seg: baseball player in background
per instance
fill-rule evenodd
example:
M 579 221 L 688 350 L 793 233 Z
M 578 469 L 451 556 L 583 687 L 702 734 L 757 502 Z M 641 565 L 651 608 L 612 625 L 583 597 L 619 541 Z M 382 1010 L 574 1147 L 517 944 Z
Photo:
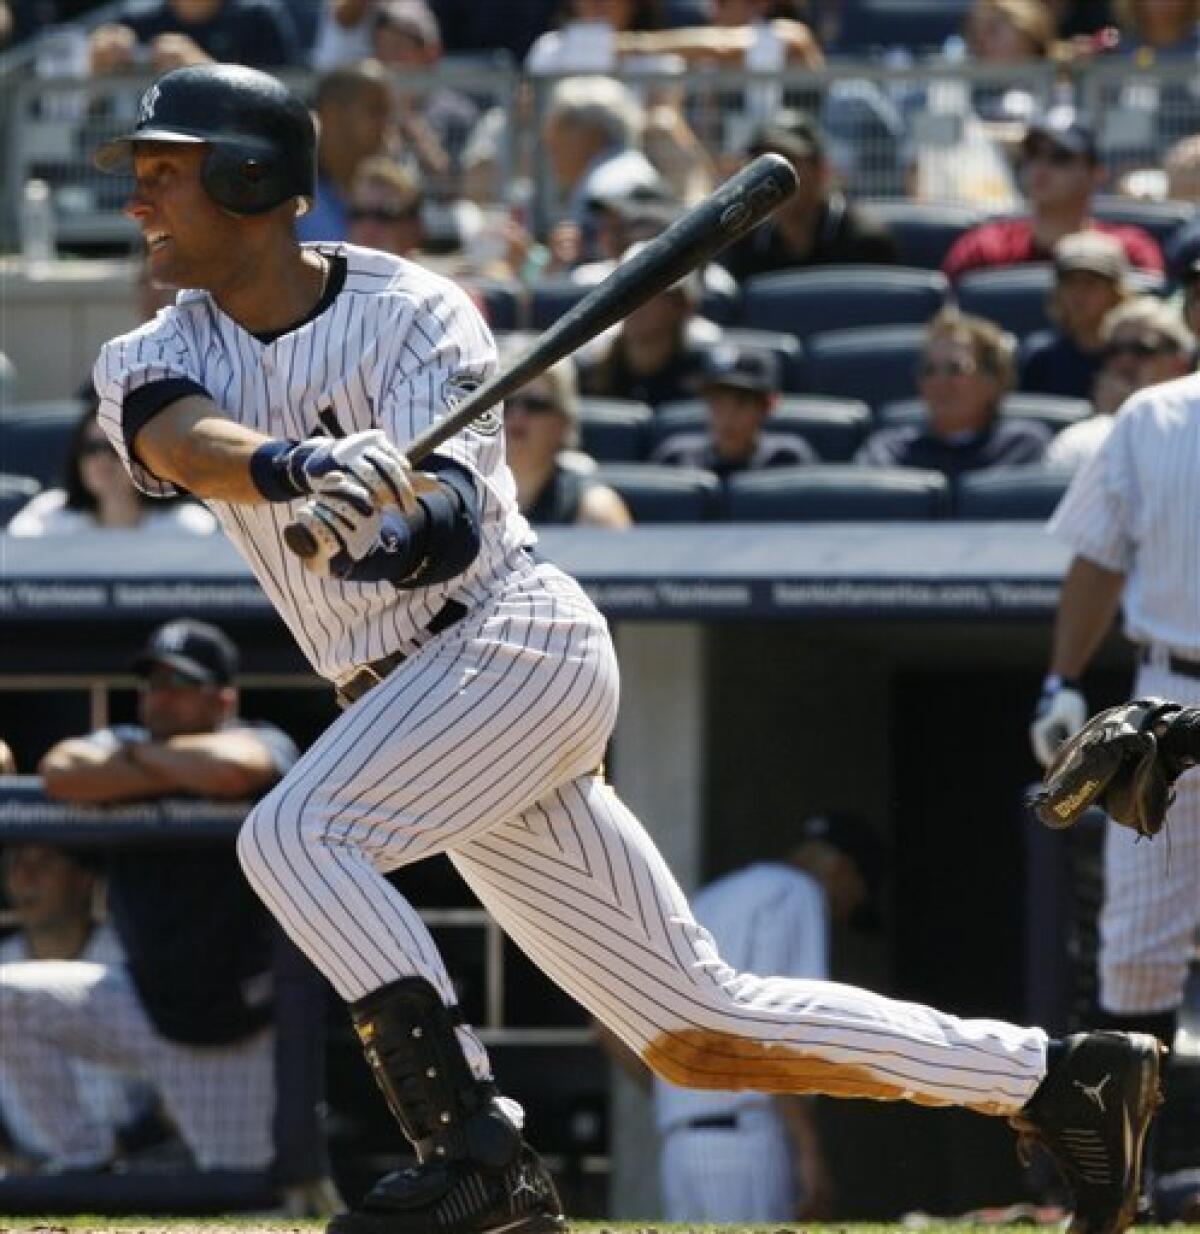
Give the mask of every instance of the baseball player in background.
M 1051 1042 L 1040 1029 L 956 1017 L 843 985 L 737 972 L 724 963 L 647 834 L 598 771 L 617 711 L 618 670 L 606 623 L 574 580 L 529 553 L 534 537 L 517 510 L 498 416 L 485 414 L 413 472 L 400 448 L 496 367 L 494 342 L 468 296 L 455 285 L 403 259 L 338 243 L 298 245 L 293 222 L 313 193 L 313 127 L 306 108 L 273 78 L 241 67 L 177 69 L 144 94 L 135 129 L 97 152 L 100 167 L 133 166 L 134 186 L 126 211 L 143 231 L 155 279 L 186 290 L 152 322 L 105 345 L 95 367 L 101 419 L 139 486 L 156 495 L 186 489 L 213 509 L 317 671 L 333 682 L 346 709 L 245 822 L 238 849 L 247 876 L 282 924 L 347 1002 L 371 1069 L 419 1162 L 380 1180 L 355 1212 L 332 1219 L 333 1234 L 562 1230 L 564 1220 L 551 1178 L 523 1137 L 521 1107 L 496 1091 L 485 1049 L 455 1003 L 453 985 L 427 929 L 384 876 L 404 864 L 445 852 L 488 910 L 528 955 L 663 1077 L 684 1086 L 909 1100 L 1003 1116 L 1051 1149 L 1075 1194 L 1078 1229 L 1118 1232 L 1133 1220 L 1142 1146 L 1157 1100 L 1158 1043 L 1148 1036 L 1096 1033 Z M 281 532 L 300 519 L 321 548 L 303 562 L 288 552 Z
M 1200 533 L 1198 529 L 1197 462 L 1200 457 L 1200 378 L 1193 374 L 1137 391 L 1120 409 L 1101 448 L 1076 475 L 1048 526 L 1074 553 L 1062 587 L 1054 630 L 1052 656 L 1030 735 L 1036 757 L 1047 767 L 1060 743 L 1083 725 L 1088 711 L 1078 683 L 1107 632 L 1123 598 L 1125 635 L 1135 644 L 1138 663 L 1133 694 L 1200 703 Z M 1172 1043 L 1200 916 L 1200 778 L 1189 773 L 1179 781 L 1171 814 L 1172 840 L 1170 852 L 1139 847 L 1129 830 L 1108 826 L 1104 854 L 1104 897 L 1100 913 L 1099 998 L 1107 1026 L 1153 1034 L 1168 1046 Z

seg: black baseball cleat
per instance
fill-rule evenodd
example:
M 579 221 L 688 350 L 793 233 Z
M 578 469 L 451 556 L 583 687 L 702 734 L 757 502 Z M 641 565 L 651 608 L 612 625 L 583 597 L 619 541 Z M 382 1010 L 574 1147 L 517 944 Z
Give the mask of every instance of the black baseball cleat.
M 356 1210 L 335 1216 L 326 1227 L 327 1234 L 566 1234 L 567 1227 L 554 1182 L 537 1153 L 524 1145 L 517 1160 L 505 1168 L 493 1171 L 467 1161 L 429 1162 L 389 1174 L 375 1184 Z
M 1074 1208 L 1069 1234 L 1122 1234 L 1137 1218 L 1143 1150 L 1148 1130 L 1161 1100 L 1159 1078 L 1161 1042 L 1147 1034 L 1104 1031 L 1078 1034 L 1062 1040 L 1062 1053 L 1026 1106 L 1011 1121 L 1019 1136 L 1018 1149 L 1026 1161 L 1031 1142 L 1040 1144 L 1051 1156 L 1073 1195 Z

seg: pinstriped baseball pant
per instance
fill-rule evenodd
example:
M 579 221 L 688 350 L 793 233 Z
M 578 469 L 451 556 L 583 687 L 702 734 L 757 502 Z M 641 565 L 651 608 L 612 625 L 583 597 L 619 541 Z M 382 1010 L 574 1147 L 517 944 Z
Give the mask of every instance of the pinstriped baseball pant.
M 444 851 L 501 927 L 554 980 L 637 1051 L 663 1078 L 690 1086 L 904 1099 L 1007 1115 L 1023 1105 L 1045 1073 L 1046 1034 L 992 1021 L 967 1021 L 840 984 L 739 974 L 723 963 L 643 826 L 595 773 L 616 716 L 618 673 L 605 622 L 576 583 L 550 565 L 519 566 L 492 604 L 435 638 L 336 721 L 246 821 L 238 848 L 246 875 L 286 930 L 348 1001 L 404 976 L 422 975 L 452 1002 L 453 986 L 431 938 L 414 910 L 382 876 L 407 863 Z M 461 1029 L 464 1047 L 477 1076 L 490 1073 L 486 1054 L 473 1032 Z
M 1200 770 L 1180 777 L 1164 835 L 1157 844 L 1139 843 L 1133 831 L 1108 822 L 1104 853 L 1105 885 L 1100 920 L 1100 1003 L 1105 1010 L 1115 1013 L 1150 1013 L 1173 1010 L 1181 1005 L 1200 915 Z M 1200 704 L 1200 681 L 1147 664 L 1138 672 L 1134 697 L 1158 697 L 1190 705 Z

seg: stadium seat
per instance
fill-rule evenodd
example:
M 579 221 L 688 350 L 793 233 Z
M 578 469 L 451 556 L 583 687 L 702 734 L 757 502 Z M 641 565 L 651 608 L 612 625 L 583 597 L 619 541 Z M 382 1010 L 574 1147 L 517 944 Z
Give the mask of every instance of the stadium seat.
M 938 472 L 901 468 L 870 468 L 847 465 L 783 468 L 740 473 L 729 478 L 725 496 L 725 514 L 730 520 L 756 522 L 795 521 L 853 521 L 924 520 L 942 518 L 949 509 L 949 488 L 946 478 Z
M 0 529 L 6 527 L 16 513 L 35 495 L 41 490 L 42 486 L 37 480 L 29 476 L 0 473 Z
M 960 34 L 971 0 L 844 0 L 838 10 L 838 27 L 832 50 L 841 55 L 859 55 L 876 50 L 897 47 L 913 52 L 938 50 L 950 36 Z
M 592 290 L 591 286 L 573 280 L 565 276 L 557 276 L 540 280 L 529 288 L 529 328 L 538 331 L 544 330 L 560 318 Z
M 924 324 L 943 306 L 947 295 L 947 279 L 938 271 L 892 266 L 848 265 L 773 272 L 749 278 L 744 288 L 742 321 L 747 327 L 791 331 L 803 340 L 814 333 L 835 329 L 892 324 Z
M 33 477 L 46 488 L 61 482 L 71 435 L 82 413 L 82 405 L 73 399 L 15 404 L 5 409 L 0 419 L 0 466 L 5 472 Z
M 876 326 L 832 331 L 814 335 L 806 343 L 807 388 L 817 393 L 864 401 L 874 410 L 891 401 L 916 395 L 915 370 L 923 346 L 924 328 L 919 326 Z
M 805 438 L 824 462 L 849 462 L 872 426 L 871 410 L 863 401 L 819 396 L 783 396 L 768 421 L 768 429 L 777 432 L 793 432 Z M 708 425 L 705 405 L 698 399 L 660 405 L 649 428 L 651 450 L 674 433 L 704 431 Z
M 987 318 L 1021 338 L 1050 326 L 1046 311 L 1046 303 L 1054 281 L 1052 267 L 1047 263 L 1029 263 L 1013 266 L 971 271 L 958 280 L 955 290 L 955 299 L 963 312 Z
M 802 344 L 794 335 L 776 330 L 763 330 L 740 327 L 729 327 L 722 331 L 721 340 L 737 346 L 769 351 L 775 355 L 783 390 L 790 392 L 802 391 L 804 387 L 804 352 Z
M 518 330 L 522 324 L 521 300 L 524 293 L 519 284 L 499 279 L 472 276 L 464 281 L 464 286 L 475 295 L 492 330 L 504 332 Z
M 648 451 L 649 428 L 655 414 L 649 405 L 634 400 L 614 399 L 583 395 L 579 400 L 580 416 L 580 448 L 598 462 L 635 462 L 644 458 Z
M 1043 424 L 1055 433 L 1092 414 L 1091 404 L 1087 400 L 1055 395 L 1023 392 L 1015 392 L 1006 396 L 1001 402 L 1001 415 L 1012 418 L 1033 420 Z M 919 423 L 924 417 L 923 403 L 918 397 L 889 403 L 878 410 L 878 422 L 879 426 L 893 426 Z
M 661 466 L 649 463 L 601 464 L 592 475 L 594 479 L 615 489 L 626 502 L 635 523 L 674 523 L 707 521 L 718 512 L 720 484 L 716 476 L 707 471 L 689 468 Z
M 972 227 L 983 221 L 984 215 L 973 207 L 951 202 L 928 202 L 899 199 L 864 199 L 858 203 L 865 211 L 888 226 L 898 245 L 901 259 L 907 266 L 933 270 L 939 270 L 946 254 L 954 241 Z
M 1112 195 L 1100 194 L 1093 198 L 1091 207 L 1094 217 L 1105 222 L 1136 225 L 1149 232 L 1162 248 L 1181 225 L 1190 221 L 1195 217 L 1195 207 L 1191 202 L 1175 201 L 1156 201 Z
M 1052 514 L 1070 482 L 1073 473 L 1062 469 L 1038 467 L 1002 467 L 967 473 L 959 478 L 952 497 L 952 516 L 957 519 L 971 521 L 1045 520 Z

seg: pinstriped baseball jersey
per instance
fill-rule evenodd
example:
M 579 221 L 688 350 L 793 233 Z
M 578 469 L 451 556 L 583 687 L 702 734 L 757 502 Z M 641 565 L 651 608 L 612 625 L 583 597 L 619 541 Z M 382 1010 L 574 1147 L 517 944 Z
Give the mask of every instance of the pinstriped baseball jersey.
M 465 293 L 453 283 L 403 259 L 347 245 L 314 245 L 335 260 L 340 290 L 314 318 L 272 339 L 258 339 L 220 311 L 207 292 L 187 291 L 151 322 L 105 345 L 95 367 L 95 384 L 101 396 L 100 421 L 140 488 L 156 496 L 174 491 L 130 457 L 122 426 L 123 399 L 144 384 L 166 378 L 187 378 L 199 384 L 234 420 L 274 437 L 301 439 L 326 432 L 336 436 L 381 427 L 402 447 L 492 373 L 496 363 L 494 343 L 483 320 Z M 500 415 L 489 412 L 438 450 L 471 470 L 481 493 L 482 548 L 468 571 L 445 584 L 401 592 L 389 584 L 349 584 L 308 573 L 283 544 L 280 531 L 293 518 L 289 504 L 251 506 L 209 502 L 227 535 L 240 550 L 316 670 L 333 681 L 343 678 L 357 666 L 398 650 L 408 651 L 450 594 L 469 606 L 487 594 L 506 571 L 506 558 L 534 538 L 515 504 L 515 487 L 505 463 Z
M 1076 553 L 1108 569 L 1125 573 L 1124 614 L 1126 632 L 1133 641 L 1159 644 L 1191 658 L 1200 658 L 1200 521 L 1186 512 L 1199 510 L 1196 479 L 1200 474 L 1200 375 L 1191 375 L 1135 393 L 1121 408 L 1109 436 L 1092 460 L 1076 475 L 1049 524 L 1049 531 L 1068 543 Z

